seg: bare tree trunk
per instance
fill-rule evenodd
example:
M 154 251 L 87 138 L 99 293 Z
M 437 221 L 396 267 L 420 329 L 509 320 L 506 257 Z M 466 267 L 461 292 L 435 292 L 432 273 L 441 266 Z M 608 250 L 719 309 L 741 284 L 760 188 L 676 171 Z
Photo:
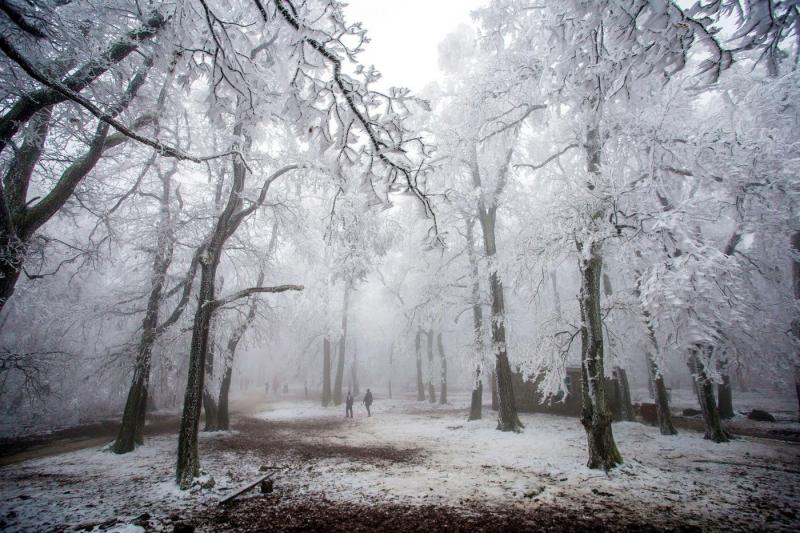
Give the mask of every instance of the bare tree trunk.
M 135 446 L 143 443 L 143 425 L 138 421 L 146 417 L 146 401 L 148 390 L 148 379 L 152 347 L 152 342 L 143 334 L 137 354 L 132 383 L 127 398 L 119 433 L 112 447 L 113 452 L 120 454 L 127 453 L 134 450 Z
M 493 350 L 496 360 L 496 386 L 498 401 L 498 429 L 502 431 L 510 431 L 519 432 L 523 427 L 518 415 L 513 392 L 512 373 L 508 358 L 504 316 L 505 312 L 504 301 L 504 291 L 502 283 L 496 270 L 492 269 L 489 279 L 490 293 L 492 298 L 491 315 L 491 327 Z M 487 257 L 492 257 L 496 256 L 495 233 L 496 207 L 492 207 L 482 213 L 480 219 L 483 232 L 485 249 Z
M 219 416 L 217 404 L 212 394 L 206 389 L 203 393 L 202 407 L 205 415 L 205 426 L 203 431 L 210 432 L 219 431 Z
M 671 413 L 669 407 L 669 400 L 666 387 L 662 376 L 652 353 L 647 352 L 646 356 L 650 380 L 653 384 L 655 402 L 658 422 L 660 431 L 662 435 L 673 435 L 677 434 L 672 421 Z
M 331 391 L 331 350 L 330 339 L 326 336 L 323 340 L 323 373 L 322 396 L 322 405 L 326 407 L 332 402 Z
M 213 325 L 211 325 L 209 334 L 211 339 L 206 357 L 205 372 L 205 385 L 203 391 L 203 409 L 205 416 L 205 424 L 204 431 L 210 432 L 219 430 L 218 423 L 218 406 L 211 389 L 213 383 L 214 367 L 216 352 L 213 342 Z
M 708 354 L 713 348 L 707 345 L 697 345 L 690 355 L 688 363 L 691 372 L 695 383 L 695 388 L 703 417 L 705 428 L 705 438 L 718 443 L 729 441 L 729 436 L 723 427 L 717 406 L 715 400 L 713 383 L 708 376 L 701 358 L 701 354 Z
M 796 300 L 800 300 L 800 260 L 795 259 L 792 266 L 793 278 L 794 296 Z M 800 420 L 800 362 L 795 363 L 794 379 L 795 383 L 795 388 L 798 401 L 798 420 Z M 795 232 L 792 236 L 792 246 L 793 250 L 796 254 L 800 254 L 800 232 Z M 792 327 L 795 337 L 800 339 L 800 319 L 796 318 L 792 322 Z M 798 361 L 800 361 L 800 356 L 798 356 Z
M 427 374 L 428 380 L 428 399 L 429 403 L 436 403 L 436 397 L 435 388 L 433 382 L 433 368 L 434 364 L 433 347 L 434 334 L 432 330 L 426 331 L 427 341 L 428 370 Z
M 598 244 L 591 242 L 587 251 L 583 248 L 586 244 L 578 242 L 577 246 L 580 255 L 579 264 L 581 279 L 580 299 L 582 348 L 581 353 L 582 395 L 582 423 L 587 434 L 589 458 L 587 465 L 590 468 L 601 468 L 607 471 L 622 463 L 622 457 L 615 443 L 611 425 L 612 417 L 607 408 L 605 387 L 602 319 L 600 304 L 600 281 L 602 261 Z
M 717 389 L 719 409 L 720 418 L 727 420 L 734 418 L 735 415 L 733 406 L 731 382 L 730 377 L 727 371 L 723 370 L 722 373 L 722 383 L 718 384 Z
M 422 332 L 418 328 L 415 338 L 416 371 L 417 379 L 417 401 L 425 401 L 425 392 L 422 374 L 422 366 L 421 343 L 421 336 Z
M 491 399 L 491 408 L 494 412 L 499 410 L 499 397 L 497 389 L 497 376 L 496 372 L 494 368 L 492 368 L 490 378 L 491 385 L 490 390 L 492 398 Z
M 353 360 L 351 364 L 351 377 L 354 397 L 360 396 L 360 391 L 358 382 L 357 369 L 357 344 L 355 339 L 353 342 Z
M 389 356 L 389 368 L 388 391 L 388 399 L 392 399 L 392 382 L 391 377 L 393 373 L 393 362 L 394 342 L 390 345 Z
M 120 429 L 112 448 L 115 453 L 121 454 L 131 452 L 137 444 L 143 444 L 143 430 L 147 411 L 148 389 L 151 371 L 152 350 L 158 333 L 159 310 L 167 273 L 173 257 L 174 241 L 171 226 L 171 177 L 175 171 L 165 173 L 158 172 L 162 183 L 162 192 L 160 198 L 160 211 L 159 230 L 152 270 L 151 287 L 142 327 L 142 333 L 138 347 L 133 376 L 127 399 Z
M 350 283 L 346 282 L 344 290 L 343 301 L 343 311 L 341 325 L 341 335 L 339 343 L 339 355 L 333 395 L 334 404 L 338 406 L 342 403 L 342 388 L 344 376 L 345 362 L 345 354 L 347 331 L 347 322 L 349 306 Z
M 218 409 L 218 431 L 226 431 L 230 430 L 229 397 L 233 365 L 231 364 L 225 366 L 223 377 L 221 381 L 220 386 Z
M 519 432 L 523 427 L 517 412 L 512 382 L 512 373 L 508 358 L 505 325 L 504 289 L 496 268 L 492 266 L 489 273 L 489 287 L 491 298 L 491 321 L 492 351 L 495 357 L 496 385 L 498 404 L 498 430 Z M 484 195 L 477 150 L 477 144 L 473 144 L 470 165 L 473 185 L 480 194 L 477 207 L 477 212 L 482 231 L 485 255 L 490 261 L 496 256 L 496 231 L 497 200 L 504 188 L 507 178 L 513 148 L 509 148 L 502 165 L 497 171 L 496 185 L 490 197 Z M 515 137 L 519 130 L 515 130 Z
M 262 204 L 271 183 L 285 173 L 298 167 L 289 165 L 271 175 L 264 183 L 257 201 L 243 208 L 242 194 L 247 174 L 247 168 L 241 155 L 249 152 L 251 140 L 245 132 L 239 111 L 243 111 L 244 101 L 240 99 L 237 103 L 236 121 L 233 130 L 234 139 L 232 163 L 233 169 L 233 180 L 224 209 L 219 215 L 210 237 L 201 246 L 200 262 L 201 278 L 198 294 L 198 303 L 194 319 L 186 388 L 178 444 L 178 452 L 176 470 L 176 480 L 182 490 L 188 489 L 200 470 L 198 447 L 198 431 L 205 381 L 205 368 L 209 350 L 209 335 L 213 314 L 217 308 L 230 301 L 260 292 L 275 292 L 275 288 L 263 288 L 241 291 L 223 300 L 216 300 L 215 278 L 225 243 L 235 232 L 242 222 Z M 301 290 L 299 286 L 283 286 L 280 290 Z M 239 145 L 239 139 L 243 139 L 243 144 Z
M 620 420 L 629 421 L 634 421 L 635 419 L 630 394 L 630 390 L 626 371 L 620 367 L 616 367 L 613 372 L 618 389 L 618 399 L 620 411 Z
M 224 367 L 218 400 L 217 419 L 217 430 L 226 431 L 230 429 L 229 398 L 232 370 L 239 343 L 255 320 L 257 309 L 257 300 L 255 296 L 250 298 L 248 312 L 243 321 L 236 326 L 231 333 L 226 347 L 227 351 L 223 360 Z M 276 218 L 273 223 L 269 242 L 261 261 L 258 275 L 255 286 L 259 287 L 263 285 L 265 276 L 265 268 L 268 262 L 273 255 L 277 246 L 278 228 L 278 219 Z
M 796 395 L 798 399 L 798 419 L 800 422 L 800 368 L 795 368 L 795 372 L 794 376 L 795 386 Z
M 437 335 L 437 343 L 440 356 L 440 390 L 439 403 L 443 405 L 447 403 L 447 361 L 442 339 L 442 334 L 440 331 Z
M 212 303 L 215 297 L 215 276 L 222 244 L 218 246 L 209 246 L 205 261 L 201 265 L 201 280 L 199 288 L 198 303 L 195 315 L 189 362 L 187 385 L 184 397 L 183 412 L 179 434 L 176 480 L 180 487 L 185 490 L 191 486 L 193 478 L 199 476 L 200 468 L 197 438 L 204 387 L 205 372 L 205 362 L 208 352 L 209 331 L 212 314 Z
M 474 229 L 475 219 L 471 217 L 466 221 L 466 238 L 468 258 L 470 266 L 471 282 L 471 292 L 470 296 L 472 305 L 473 329 L 473 346 L 476 369 L 476 376 L 475 383 L 472 393 L 470 414 L 468 420 L 477 420 L 482 418 L 482 393 L 483 389 L 481 377 L 481 369 L 485 354 L 483 331 L 483 310 L 481 306 L 479 268 L 474 239 Z M 492 388 L 493 396 L 493 408 L 495 388 L 493 384 Z
M 472 392 L 470 410 L 468 420 L 478 420 L 482 418 L 482 394 L 483 388 L 480 376 L 480 367 L 478 367 L 476 371 L 476 384 Z
M 664 381 L 663 376 L 657 362 L 655 353 L 646 349 L 645 354 L 646 363 L 648 371 L 648 381 L 649 385 L 652 389 L 651 395 L 654 399 L 656 407 L 659 428 L 662 435 L 673 435 L 678 434 L 673 425 L 669 403 L 669 399 Z M 650 312 L 644 307 L 640 300 L 640 307 L 643 319 L 653 350 L 658 351 L 659 347 L 655 331 L 652 324 Z M 640 289 L 641 281 L 641 273 L 637 271 L 637 277 L 636 286 L 634 290 L 634 296 L 639 300 L 641 295 Z

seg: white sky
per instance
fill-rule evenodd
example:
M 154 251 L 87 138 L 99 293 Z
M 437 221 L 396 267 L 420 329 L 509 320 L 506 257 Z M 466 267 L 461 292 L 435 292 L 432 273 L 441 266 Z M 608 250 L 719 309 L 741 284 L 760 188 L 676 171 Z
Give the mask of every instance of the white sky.
M 486 4 L 489 0 L 347 0 L 346 12 L 348 22 L 361 21 L 371 40 L 365 47 L 365 51 L 359 56 L 359 61 L 365 65 L 373 64 L 383 75 L 380 85 L 408 87 L 418 94 L 426 84 L 440 78 L 441 74 L 438 67 L 438 44 L 461 23 L 471 25 L 470 12 Z

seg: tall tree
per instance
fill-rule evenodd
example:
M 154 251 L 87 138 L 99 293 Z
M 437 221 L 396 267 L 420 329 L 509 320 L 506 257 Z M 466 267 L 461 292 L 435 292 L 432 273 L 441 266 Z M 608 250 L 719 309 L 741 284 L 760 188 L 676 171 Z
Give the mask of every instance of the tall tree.
M 176 479 L 182 489 L 189 488 L 194 477 L 199 475 L 200 468 L 197 438 L 205 374 L 205 368 L 209 350 L 209 338 L 212 319 L 215 311 L 230 302 L 258 293 L 271 293 L 303 289 L 298 285 L 285 285 L 274 287 L 252 287 L 218 299 L 216 295 L 216 276 L 224 246 L 244 220 L 264 204 L 270 185 L 281 176 L 298 168 L 298 165 L 288 165 L 275 172 L 263 182 L 257 199 L 245 207 L 242 194 L 244 190 L 247 172 L 244 159 L 240 154 L 248 152 L 252 141 L 243 113 L 245 102 L 240 99 L 237 104 L 238 111 L 233 129 L 234 144 L 231 151 L 238 155 L 232 157 L 232 182 L 228 196 L 211 234 L 202 245 L 200 265 L 200 279 L 197 310 L 194 317 L 189 366 L 189 370 L 179 437 Z

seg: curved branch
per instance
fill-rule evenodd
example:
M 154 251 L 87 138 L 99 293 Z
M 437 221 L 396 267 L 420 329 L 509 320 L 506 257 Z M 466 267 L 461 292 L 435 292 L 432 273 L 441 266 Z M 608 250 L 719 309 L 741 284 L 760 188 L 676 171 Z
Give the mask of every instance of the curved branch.
M 118 63 L 139 47 L 139 43 L 153 36 L 166 25 L 167 20 L 160 12 L 153 12 L 140 28 L 130 32 L 110 46 L 106 51 L 86 63 L 58 84 L 67 89 L 67 92 L 80 92 L 108 70 L 111 65 Z M 70 98 L 62 92 L 56 90 L 49 85 L 45 84 L 48 88 L 30 92 L 19 98 L 5 115 L 0 118 L 0 152 L 2 152 L 8 142 L 25 123 L 39 110 L 45 107 L 60 103 Z M 19 64 L 18 58 L 33 68 L 16 50 L 4 36 L 0 36 L 0 48 L 10 59 Z
M 175 158 L 179 160 L 186 160 L 198 163 L 230 155 L 240 155 L 238 151 L 233 150 L 218 154 L 199 156 L 185 152 L 173 146 L 164 143 L 156 139 L 151 139 L 137 133 L 114 118 L 114 114 L 105 112 L 78 93 L 71 90 L 67 84 L 59 81 L 51 80 L 37 69 L 25 58 L 4 38 L 0 36 L 0 48 L 10 59 L 16 63 L 31 77 L 61 96 L 60 101 L 71 100 L 85 109 L 101 121 L 111 126 L 124 136 L 156 149 L 161 156 Z M 4 146 L 3 136 L 6 132 L 0 127 L 0 152 Z M 5 123 L 6 117 L 2 117 Z
M 291 164 L 280 169 L 267 178 L 262 186 L 258 199 L 251 205 L 233 214 L 228 224 L 230 234 L 236 231 L 243 220 L 257 209 L 264 203 L 269 188 L 273 182 L 288 172 L 293 170 L 302 168 L 302 166 L 297 164 Z
M 0 8 L 8 17 L 15 24 L 22 30 L 39 39 L 42 39 L 46 37 L 43 31 L 34 25 L 27 21 L 23 13 L 17 10 L 17 8 L 13 6 L 8 2 L 4 0 L 0 0 Z
M 280 286 L 266 287 L 253 287 L 241 290 L 225 297 L 213 301 L 206 304 L 211 306 L 212 311 L 218 308 L 233 302 L 239 299 L 245 298 L 254 294 L 261 293 L 278 293 L 288 291 L 300 291 L 304 290 L 304 285 L 278 285 Z
M 529 168 L 533 170 L 537 170 L 542 168 L 565 153 L 571 149 L 580 147 L 578 144 L 570 144 L 558 152 L 552 155 L 546 159 L 540 164 L 515 164 L 514 167 L 517 168 Z

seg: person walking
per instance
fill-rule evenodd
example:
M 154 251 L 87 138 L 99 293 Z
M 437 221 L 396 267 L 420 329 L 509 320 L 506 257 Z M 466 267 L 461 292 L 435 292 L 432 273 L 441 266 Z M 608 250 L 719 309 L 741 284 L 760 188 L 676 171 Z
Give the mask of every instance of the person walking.
M 352 395 L 350 391 L 348 390 L 345 403 L 346 405 L 346 418 L 353 418 L 353 406 L 354 400 Z
M 373 396 L 370 390 L 368 388 L 364 397 L 363 402 L 367 410 L 368 414 L 368 416 L 371 416 L 371 413 L 370 408 L 373 402 Z

